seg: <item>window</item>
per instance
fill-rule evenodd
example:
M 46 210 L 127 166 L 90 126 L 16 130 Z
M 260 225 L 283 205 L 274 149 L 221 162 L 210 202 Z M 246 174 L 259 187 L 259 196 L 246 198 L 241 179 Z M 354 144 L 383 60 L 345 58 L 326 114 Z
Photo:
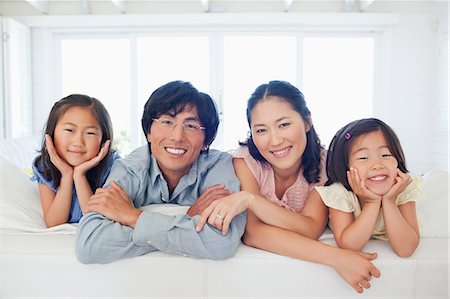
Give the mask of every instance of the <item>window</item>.
M 79 93 L 88 95 L 99 99 L 106 107 L 111 117 L 113 123 L 114 131 L 115 146 L 123 152 L 129 152 L 131 143 L 131 119 L 134 118 L 131 111 L 133 104 L 131 97 L 131 91 L 130 48 L 128 39 L 62 39 L 61 46 L 61 55 L 62 93 L 61 97 L 74 93 Z
M 373 112 L 374 48 L 374 38 L 350 37 L 308 37 L 303 39 L 303 91 L 309 108 L 312 114 L 314 126 L 323 144 L 327 146 L 338 129 L 353 120 L 372 116 Z
M 248 124 L 246 118 L 246 102 L 256 87 L 271 80 L 285 80 L 291 82 L 296 85 L 297 78 L 296 74 L 297 66 L 297 49 L 296 38 L 291 36 L 228 36 L 224 38 L 224 90 L 223 111 L 224 115 L 223 122 L 223 148 L 230 149 L 236 148 L 238 144 L 238 140 L 245 140 L 248 130 Z
M 89 36 L 72 38 L 68 35 L 61 39 L 62 90 L 64 95 L 75 92 L 84 93 L 98 98 L 107 106 L 113 120 L 117 147 L 125 154 L 145 141 L 140 125 L 143 106 L 152 92 L 161 85 L 173 80 L 188 80 L 200 90 L 209 93 L 217 102 L 221 115 L 221 124 L 216 140 L 211 147 L 227 150 L 236 148 L 239 140 L 245 140 L 248 130 L 245 110 L 247 99 L 256 87 L 271 80 L 286 80 L 297 86 L 304 94 L 313 116 L 314 123 L 324 145 L 328 144 L 337 129 L 346 123 L 357 118 L 372 116 L 375 54 L 375 38 L 368 33 L 364 34 L 341 36 L 335 34 L 275 33 L 269 35 L 258 33 L 234 34 L 193 32 L 179 36 L 168 34 L 143 34 L 135 33 L 108 39 Z

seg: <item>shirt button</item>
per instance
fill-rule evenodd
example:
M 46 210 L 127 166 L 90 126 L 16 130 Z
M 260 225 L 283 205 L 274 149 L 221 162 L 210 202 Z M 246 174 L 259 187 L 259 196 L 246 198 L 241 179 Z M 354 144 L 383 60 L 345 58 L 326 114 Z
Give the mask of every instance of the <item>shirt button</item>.
M 150 245 L 152 244 L 151 241 L 147 241 L 147 244 Z

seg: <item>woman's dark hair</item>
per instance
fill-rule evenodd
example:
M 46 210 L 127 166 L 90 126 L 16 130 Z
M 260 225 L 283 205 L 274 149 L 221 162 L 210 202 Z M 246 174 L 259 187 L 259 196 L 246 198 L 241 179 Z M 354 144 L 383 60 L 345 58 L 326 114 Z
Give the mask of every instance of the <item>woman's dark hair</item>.
M 204 147 L 201 151 L 207 153 L 211 144 L 214 140 L 216 136 L 219 123 L 219 117 L 216 106 L 213 100 L 208 94 L 198 91 L 191 83 L 183 81 L 172 81 L 160 87 L 153 92 L 144 106 L 144 110 L 141 122 L 143 131 L 146 136 L 149 132 L 153 119 L 158 117 L 163 114 L 172 113 L 176 115 L 185 110 L 186 107 L 196 108 L 201 124 L 205 129 L 205 134 Z M 151 152 L 150 144 L 149 149 Z
M 349 162 L 348 160 L 351 148 L 356 138 L 362 135 L 377 131 L 381 131 L 385 138 L 389 149 L 398 162 L 398 168 L 404 173 L 408 172 L 406 166 L 406 162 L 404 154 L 398 138 L 394 131 L 384 122 L 375 118 L 367 118 L 354 121 L 346 125 L 337 132 L 333 138 L 330 144 L 327 157 L 327 172 L 328 180 L 326 183 L 327 186 L 337 182 L 343 184 L 348 191 L 352 191 L 347 178 L 347 172 L 349 169 Z
M 109 139 L 113 144 L 113 129 L 110 117 L 108 112 L 102 103 L 98 99 L 80 94 L 72 94 L 56 102 L 52 108 L 49 115 L 44 131 L 40 153 L 34 162 L 36 167 L 41 171 L 44 177 L 48 180 L 52 180 L 55 188 L 59 187 L 61 177 L 61 173 L 51 161 L 45 143 L 45 134 L 48 134 L 52 139 L 55 144 L 54 137 L 55 128 L 59 120 L 66 111 L 73 107 L 88 107 L 98 122 L 100 126 L 102 134 L 101 146 Z M 102 181 L 104 173 L 110 163 L 114 150 L 109 150 L 107 155 L 105 157 L 98 165 L 87 172 L 86 176 L 92 190 L 94 191 L 104 183 Z
M 306 147 L 302 157 L 301 164 L 303 168 L 303 175 L 310 184 L 313 183 L 319 182 L 320 178 L 321 146 L 320 140 L 315 130 L 311 120 L 311 114 L 306 105 L 306 102 L 301 91 L 286 81 L 271 81 L 267 84 L 263 84 L 257 87 L 248 100 L 246 112 L 248 124 L 251 129 L 251 113 L 256 105 L 268 97 L 277 97 L 282 99 L 291 105 L 293 109 L 299 113 L 305 123 L 310 124 L 310 130 L 306 133 L 307 141 Z M 261 154 L 254 143 L 252 134 L 250 129 L 250 133 L 248 139 L 244 142 L 240 142 L 240 145 L 244 145 L 248 146 L 250 154 L 254 159 L 268 163 L 266 159 Z

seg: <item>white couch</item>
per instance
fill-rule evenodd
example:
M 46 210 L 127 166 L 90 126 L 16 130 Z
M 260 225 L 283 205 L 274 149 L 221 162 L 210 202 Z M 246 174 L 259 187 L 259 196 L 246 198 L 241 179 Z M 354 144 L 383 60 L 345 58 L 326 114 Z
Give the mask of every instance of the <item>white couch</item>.
M 448 194 L 448 173 L 440 171 L 431 171 L 424 175 L 425 200 L 418 203 L 418 212 L 421 218 L 422 232 L 421 244 L 410 258 L 399 258 L 385 241 L 370 240 L 364 251 L 379 253 L 374 263 L 382 271 L 382 276 L 371 281 L 372 287 L 359 295 L 336 274 L 331 268 L 274 254 L 242 245 L 233 258 L 221 261 L 174 256 L 158 252 L 105 265 L 84 265 L 78 262 L 74 255 L 74 234 L 77 226 L 66 224 L 47 230 L 43 220 L 36 183 L 30 182 L 23 168 L 29 166 L 36 147 L 37 139 L 1 141 L 1 226 L 1 283 L 0 298 L 206 298 L 449 298 L 449 275 Z M 183 213 L 186 207 L 169 206 L 150 207 L 164 213 Z M 335 244 L 331 234 L 328 230 L 321 238 L 322 242 Z

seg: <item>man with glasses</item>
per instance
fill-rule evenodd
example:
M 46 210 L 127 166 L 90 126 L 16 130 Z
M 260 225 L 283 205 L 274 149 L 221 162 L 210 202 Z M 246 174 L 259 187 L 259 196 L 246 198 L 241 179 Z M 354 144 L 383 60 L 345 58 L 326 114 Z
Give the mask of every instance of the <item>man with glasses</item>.
M 207 94 L 197 91 L 189 82 L 175 81 L 165 84 L 154 91 L 145 105 L 142 120 L 142 127 L 147 139 L 148 143 L 132 152 L 129 156 L 114 163 L 104 187 L 97 189 L 88 204 L 87 212 L 79 223 L 76 240 L 76 255 L 81 263 L 105 263 L 158 250 L 168 253 L 202 258 L 223 259 L 231 257 L 237 249 L 245 229 L 246 215 L 242 213 L 233 219 L 228 234 L 224 235 L 212 226 L 208 226 L 198 233 L 195 228 L 201 213 L 212 201 L 240 190 L 239 182 L 234 172 L 231 156 L 227 153 L 208 149 L 216 135 L 219 122 L 218 114 L 213 100 Z M 169 203 L 190 207 L 186 214 L 173 216 L 165 215 L 143 208 L 147 205 Z M 216 221 L 222 221 L 223 215 L 216 215 Z

